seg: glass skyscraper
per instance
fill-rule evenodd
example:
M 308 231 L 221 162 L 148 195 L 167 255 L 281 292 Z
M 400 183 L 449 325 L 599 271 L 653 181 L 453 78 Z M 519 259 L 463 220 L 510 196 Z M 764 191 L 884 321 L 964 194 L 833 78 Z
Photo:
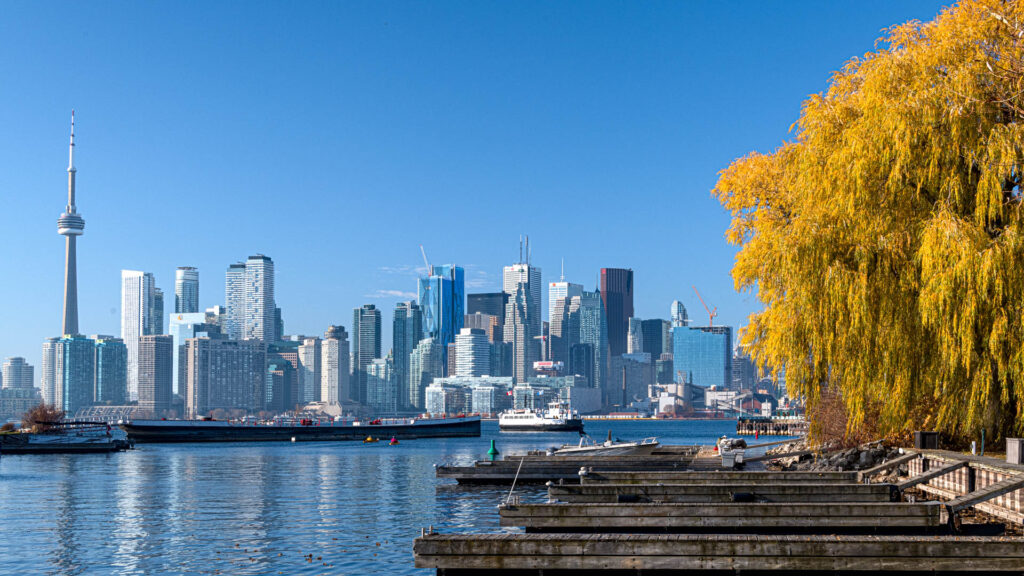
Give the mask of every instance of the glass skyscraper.
M 126 403 L 127 387 L 127 348 L 122 339 L 110 337 L 96 336 L 95 345 L 95 372 L 93 396 L 97 404 L 122 405 Z
M 427 277 L 418 279 L 418 296 L 423 315 L 423 338 L 434 338 L 442 347 L 443 365 L 447 366 L 447 345 L 453 343 L 463 324 L 465 309 L 464 271 L 462 267 L 453 265 L 431 266 Z
M 677 382 L 684 382 L 703 387 L 717 386 L 724 389 L 729 387 L 732 377 L 732 328 L 727 326 L 700 327 L 692 326 L 675 326 L 672 331 L 674 349 L 673 354 L 674 370 Z
M 397 407 L 402 408 L 409 406 L 410 394 L 409 358 L 413 350 L 422 338 L 422 310 L 416 302 L 402 302 L 397 304 L 394 311 L 393 328 L 394 381 L 398 390 Z
M 193 267 L 178 267 L 175 273 L 175 307 L 174 312 L 179 314 L 194 313 L 199 312 L 199 283 L 198 270 Z

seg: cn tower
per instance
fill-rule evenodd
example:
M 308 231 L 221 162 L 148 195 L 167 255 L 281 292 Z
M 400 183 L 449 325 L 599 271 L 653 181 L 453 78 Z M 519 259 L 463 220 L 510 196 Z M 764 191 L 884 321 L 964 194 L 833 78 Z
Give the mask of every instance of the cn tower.
M 76 212 L 75 197 L 75 176 L 76 170 L 73 163 L 74 145 L 74 113 L 72 109 L 68 173 L 68 200 L 65 212 L 61 214 L 58 220 L 58 233 L 66 237 L 66 254 L 64 296 L 63 327 L 62 335 L 78 335 L 77 277 L 76 254 L 76 238 L 84 233 L 84 219 Z

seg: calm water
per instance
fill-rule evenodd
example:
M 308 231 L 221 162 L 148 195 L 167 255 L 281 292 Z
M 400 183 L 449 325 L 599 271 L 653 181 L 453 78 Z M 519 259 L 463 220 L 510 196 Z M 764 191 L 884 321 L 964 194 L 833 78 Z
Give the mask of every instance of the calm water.
M 383 574 L 431 573 L 412 568 L 412 541 L 424 526 L 433 525 L 437 531 L 499 531 L 496 507 L 508 490 L 497 488 L 460 489 L 451 481 L 436 480 L 433 466 L 444 463 L 468 464 L 484 457 L 493 437 L 504 455 L 577 441 L 576 433 L 499 433 L 495 422 L 484 422 L 482 438 L 414 440 L 392 448 L 383 443 L 313 443 L 142 445 L 132 451 L 111 455 L 5 456 L 0 459 L 0 574 L 364 574 L 373 571 Z M 609 431 L 624 440 L 656 435 L 665 444 L 711 444 L 723 434 L 735 435 L 735 421 L 587 422 L 588 433 L 601 440 Z M 537 488 L 517 489 L 526 501 L 541 501 L 544 497 Z

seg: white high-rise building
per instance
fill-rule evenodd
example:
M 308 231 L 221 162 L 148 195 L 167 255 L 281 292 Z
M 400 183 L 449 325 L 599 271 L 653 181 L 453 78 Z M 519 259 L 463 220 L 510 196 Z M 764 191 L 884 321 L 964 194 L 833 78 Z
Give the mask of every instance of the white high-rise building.
M 222 331 L 230 340 L 242 340 L 245 306 L 245 263 L 230 264 L 225 277 L 225 300 L 226 314 Z
M 44 402 L 50 405 L 55 405 L 57 401 L 56 394 L 56 384 L 57 380 L 56 367 L 56 355 L 60 338 L 52 337 L 45 340 L 42 347 L 41 376 L 41 392 Z
M 490 343 L 484 330 L 471 328 L 463 328 L 455 338 L 456 352 L 456 375 L 462 377 L 468 377 L 487 376 L 491 374 L 490 351 Z
M 2 388 L 7 389 L 15 388 L 20 389 L 30 389 L 34 387 L 34 370 L 32 366 L 26 362 L 24 358 L 20 357 L 9 357 L 2 363 Z
M 321 363 L 322 357 L 321 340 L 317 337 L 303 339 L 297 351 L 299 366 L 299 372 L 298 376 L 299 390 L 298 398 L 300 403 L 308 403 L 321 400 Z
M 276 325 L 274 287 L 274 264 L 270 257 L 259 254 L 247 259 L 245 266 L 244 299 L 244 308 L 242 332 L 242 338 L 262 341 L 269 344 L 275 341 L 275 329 Z
M 542 285 L 541 280 L 541 270 L 526 263 L 519 263 L 503 268 L 503 290 L 508 296 L 504 329 L 504 341 L 512 344 L 513 352 L 513 375 L 516 382 L 524 382 L 532 373 L 532 364 L 540 358 L 540 343 L 536 338 L 542 335 L 541 300 Z
M 122 270 L 121 329 L 121 337 L 127 349 L 127 388 L 129 401 L 138 401 L 138 346 L 140 337 L 155 333 L 155 327 L 163 321 L 154 321 L 150 316 L 157 310 L 154 278 L 151 273 L 131 270 Z
M 333 405 L 347 403 L 350 397 L 349 348 L 348 336 L 343 326 L 331 326 L 325 333 L 320 345 L 321 355 L 321 361 L 320 365 L 321 375 L 320 401 Z
M 583 291 L 582 285 L 564 281 L 564 277 L 561 281 L 549 283 L 548 302 L 548 319 L 553 328 L 556 318 L 556 309 L 557 302 L 561 299 L 570 299 L 574 296 L 581 296 Z

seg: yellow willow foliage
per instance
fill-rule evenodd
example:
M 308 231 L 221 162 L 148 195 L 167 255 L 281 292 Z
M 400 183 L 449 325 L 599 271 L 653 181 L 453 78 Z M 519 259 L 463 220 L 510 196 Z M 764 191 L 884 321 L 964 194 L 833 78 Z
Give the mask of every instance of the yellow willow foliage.
M 849 412 L 848 429 L 861 427 L 869 413 L 872 426 L 889 434 L 930 427 L 961 437 L 974 436 L 984 427 L 992 437 L 1024 433 L 1024 253 L 1021 184 L 1024 159 L 1024 1 L 975 0 L 946 9 L 932 23 L 913 22 L 890 29 L 872 52 L 850 61 L 832 77 L 826 93 L 809 97 L 794 128 L 796 138 L 769 155 L 752 153 L 723 171 L 713 192 L 734 217 L 726 237 L 741 247 L 733 272 L 737 289 L 754 291 L 764 305 L 741 336 L 759 361 L 784 370 L 790 391 L 804 395 L 813 409 L 825 384 L 837 387 Z

